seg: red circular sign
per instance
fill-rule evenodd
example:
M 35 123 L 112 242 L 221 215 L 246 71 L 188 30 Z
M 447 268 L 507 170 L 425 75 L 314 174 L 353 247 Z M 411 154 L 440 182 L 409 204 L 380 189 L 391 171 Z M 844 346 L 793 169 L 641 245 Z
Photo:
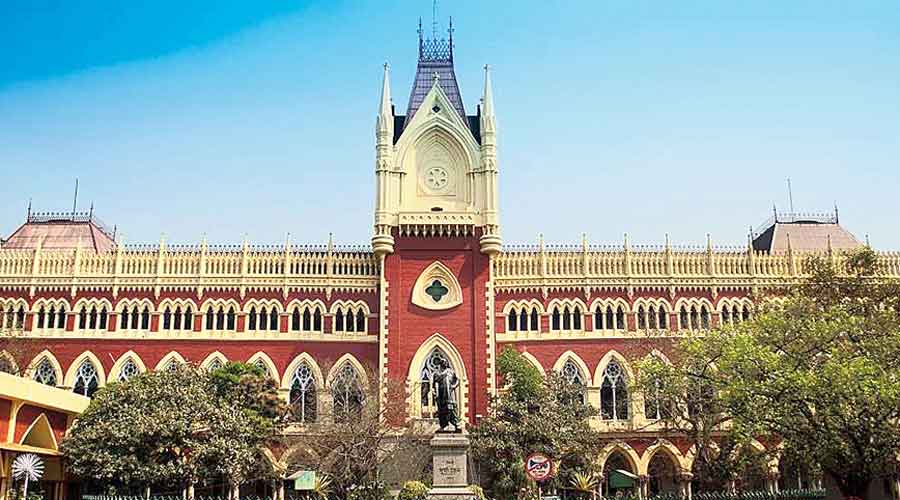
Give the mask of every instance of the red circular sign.
M 549 457 L 541 453 L 532 453 L 525 459 L 525 471 L 528 476 L 535 481 L 539 482 L 544 480 L 551 476 L 552 472 L 552 463 Z

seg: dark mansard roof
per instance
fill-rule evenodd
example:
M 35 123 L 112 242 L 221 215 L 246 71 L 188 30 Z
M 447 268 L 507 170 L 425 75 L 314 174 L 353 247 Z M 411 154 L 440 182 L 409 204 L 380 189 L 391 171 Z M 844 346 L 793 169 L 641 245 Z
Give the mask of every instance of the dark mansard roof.
M 398 140 L 403 130 L 418 110 L 433 84 L 435 73 L 439 78 L 438 83 L 441 89 L 447 97 L 455 110 L 467 125 L 476 140 L 480 143 L 480 118 L 477 114 L 470 116 L 466 114 L 454 69 L 453 56 L 452 22 L 451 20 L 448 39 L 424 39 L 420 21 L 419 34 L 419 47 L 417 69 L 410 95 L 405 116 L 395 116 L 394 128 L 395 132 L 394 143 Z

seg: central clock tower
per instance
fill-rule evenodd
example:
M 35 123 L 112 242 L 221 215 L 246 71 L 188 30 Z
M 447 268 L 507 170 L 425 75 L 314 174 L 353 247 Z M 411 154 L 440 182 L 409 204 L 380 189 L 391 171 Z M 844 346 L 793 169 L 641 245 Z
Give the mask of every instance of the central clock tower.
M 376 187 L 373 250 L 381 261 L 380 352 L 380 379 L 407 384 L 409 418 L 430 418 L 429 402 L 421 389 L 428 384 L 430 363 L 440 356 L 450 363 L 460 378 L 459 413 L 463 420 L 473 422 L 486 411 L 489 398 L 495 391 L 493 312 L 493 292 L 490 279 L 491 258 L 501 250 L 498 214 L 495 120 L 489 67 L 485 67 L 483 96 L 475 114 L 467 116 L 455 75 L 451 26 L 449 39 L 423 40 L 420 27 L 418 65 L 405 116 L 395 114 L 391 98 L 389 69 L 386 63 L 376 130 Z

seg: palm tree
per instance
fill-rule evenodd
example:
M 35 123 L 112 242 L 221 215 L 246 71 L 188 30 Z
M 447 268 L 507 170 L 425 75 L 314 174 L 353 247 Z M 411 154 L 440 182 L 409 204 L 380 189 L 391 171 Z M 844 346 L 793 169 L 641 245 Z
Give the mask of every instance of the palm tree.
M 600 477 L 596 473 L 590 472 L 583 473 L 581 472 L 575 472 L 569 481 L 572 489 L 582 493 L 589 494 L 593 500 L 596 498 L 597 488 L 600 482 Z

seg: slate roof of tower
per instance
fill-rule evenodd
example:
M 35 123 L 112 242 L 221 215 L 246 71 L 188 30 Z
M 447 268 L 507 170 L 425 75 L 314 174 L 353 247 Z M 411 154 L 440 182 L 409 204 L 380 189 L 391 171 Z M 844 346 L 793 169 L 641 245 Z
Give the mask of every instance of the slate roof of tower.
M 407 108 L 404 126 L 409 123 L 433 85 L 435 72 L 439 78 L 439 85 L 448 98 L 455 110 L 468 126 L 468 121 L 454 70 L 453 59 L 452 25 L 450 29 L 450 35 L 448 39 L 423 39 L 422 31 L 420 24 L 419 35 L 419 53 L 416 73 Z

